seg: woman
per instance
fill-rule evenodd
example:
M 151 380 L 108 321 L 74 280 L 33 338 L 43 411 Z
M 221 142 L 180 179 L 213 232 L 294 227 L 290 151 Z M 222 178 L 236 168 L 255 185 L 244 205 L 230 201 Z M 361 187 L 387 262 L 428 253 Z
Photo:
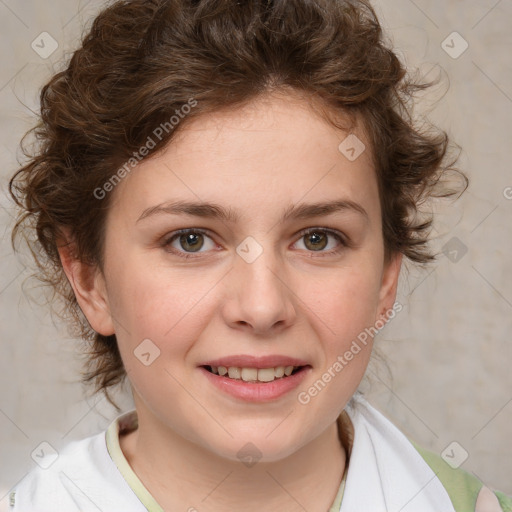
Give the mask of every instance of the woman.
M 446 175 L 453 169 L 444 132 L 419 130 L 408 115 L 407 103 L 422 84 L 411 83 L 395 54 L 383 42 L 379 22 L 367 1 L 297 0 L 235 2 L 231 0 L 118 1 L 100 13 L 70 64 L 44 87 L 41 97 L 40 151 L 12 178 L 11 191 L 23 210 L 14 237 L 29 231 L 33 221 L 42 251 L 34 253 L 45 278 L 60 292 L 84 339 L 92 341 L 86 380 L 104 392 L 128 378 L 136 409 L 117 418 L 107 431 L 69 445 L 47 468 L 32 472 L 10 494 L 11 510 L 225 511 L 244 506 L 244 510 L 373 511 L 510 510 L 512 500 L 415 445 L 361 397 L 357 390 L 367 367 L 376 333 L 402 309 L 395 296 L 403 257 L 422 264 L 434 258 L 428 248 L 429 219 L 423 217 L 419 205 L 429 197 L 456 195 L 466 187 L 463 173 L 459 190 L 447 190 Z

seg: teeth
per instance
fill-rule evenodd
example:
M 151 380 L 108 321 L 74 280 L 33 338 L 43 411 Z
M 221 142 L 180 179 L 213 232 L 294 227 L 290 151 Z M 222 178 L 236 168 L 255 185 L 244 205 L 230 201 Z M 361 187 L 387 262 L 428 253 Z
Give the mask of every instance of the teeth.
M 257 380 L 265 382 L 270 382 L 274 380 L 275 376 L 275 369 L 273 368 L 270 368 L 266 369 L 258 369 L 257 372 Z
M 210 366 L 212 373 L 228 377 L 232 379 L 242 380 L 246 382 L 252 382 L 256 381 L 265 382 L 271 382 L 275 379 L 281 378 L 285 376 L 290 376 L 294 369 L 300 367 L 288 366 L 281 366 L 273 368 L 264 368 L 260 369 L 256 368 L 247 368 L 231 367 L 227 368 L 222 366 L 217 367 L 215 366 Z
M 241 369 L 239 368 L 234 367 L 230 367 L 229 366 L 228 371 L 229 378 L 236 379 L 240 379 L 241 377 Z
M 242 368 L 241 371 L 241 376 L 242 380 L 246 381 L 253 381 L 258 380 L 258 369 L 254 368 Z

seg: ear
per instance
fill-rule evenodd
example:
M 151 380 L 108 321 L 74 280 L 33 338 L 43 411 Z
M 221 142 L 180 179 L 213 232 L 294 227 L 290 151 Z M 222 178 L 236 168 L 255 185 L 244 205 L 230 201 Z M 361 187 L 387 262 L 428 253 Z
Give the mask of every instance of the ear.
M 398 282 L 402 260 L 402 253 L 397 252 L 392 255 L 390 259 L 385 265 L 383 271 L 380 291 L 379 296 L 379 302 L 376 320 L 381 319 L 387 321 L 388 317 L 387 312 L 393 309 L 393 306 L 395 302 Z
M 73 289 L 76 298 L 81 309 L 94 331 L 105 336 L 111 335 L 115 333 L 113 322 L 108 301 L 108 297 L 105 280 L 101 271 L 95 266 L 87 264 L 81 261 L 77 255 L 76 246 L 67 229 L 65 241 L 58 243 L 58 250 L 63 269 Z

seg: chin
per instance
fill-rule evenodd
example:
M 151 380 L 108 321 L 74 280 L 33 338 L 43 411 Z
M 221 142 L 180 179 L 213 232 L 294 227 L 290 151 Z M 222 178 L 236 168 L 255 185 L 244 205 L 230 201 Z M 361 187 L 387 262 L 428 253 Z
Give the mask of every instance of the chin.
M 289 435 L 281 436 L 277 435 L 271 440 L 266 437 L 266 432 L 270 432 L 273 429 L 269 429 L 258 435 L 251 436 L 247 435 L 236 436 L 228 441 L 228 445 L 220 446 L 215 451 L 218 456 L 236 462 L 240 462 L 249 467 L 261 462 L 268 463 L 281 461 L 294 453 L 298 450 L 298 446 Z

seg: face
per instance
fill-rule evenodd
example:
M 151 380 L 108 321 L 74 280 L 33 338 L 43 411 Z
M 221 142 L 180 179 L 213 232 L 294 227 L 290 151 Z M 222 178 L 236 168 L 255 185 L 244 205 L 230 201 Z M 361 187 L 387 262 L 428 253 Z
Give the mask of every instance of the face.
M 219 113 L 192 121 L 162 153 L 146 158 L 116 187 L 106 223 L 104 275 L 98 273 L 90 290 L 78 297 L 84 311 L 94 329 L 107 335 L 115 332 L 132 387 L 140 421 L 177 435 L 224 458 L 237 460 L 239 449 L 250 442 L 258 448 L 264 461 L 279 460 L 315 439 L 334 422 L 360 383 L 371 353 L 371 338 L 354 349 L 354 341 L 393 307 L 400 263 L 398 256 L 385 266 L 378 187 L 366 137 L 356 126 L 354 133 L 368 148 L 355 160 L 350 159 L 337 148 L 348 135 L 332 127 L 298 97 L 276 95 L 262 98 L 237 111 Z M 218 367 L 232 368 L 226 377 L 210 373 L 211 366 Z M 283 376 L 280 367 L 300 367 L 290 376 Z M 247 382 L 257 377 L 271 382 Z M 310 206 L 330 203 L 330 208 Z M 195 207 L 184 203 L 202 203 Z

